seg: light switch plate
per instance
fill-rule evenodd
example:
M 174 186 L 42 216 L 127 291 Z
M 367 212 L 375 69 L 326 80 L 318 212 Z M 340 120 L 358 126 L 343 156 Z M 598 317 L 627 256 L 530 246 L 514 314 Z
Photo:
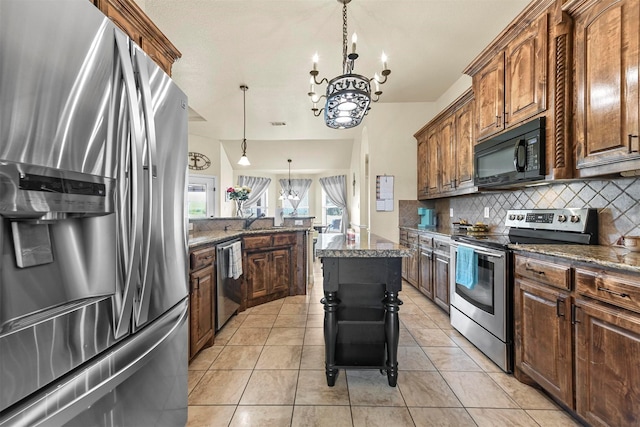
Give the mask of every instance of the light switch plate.
M 454 211 L 453 208 L 450 208 L 450 216 L 452 219 L 454 215 Z
M 489 218 L 490 214 L 490 208 L 488 207 L 484 207 L 484 218 Z

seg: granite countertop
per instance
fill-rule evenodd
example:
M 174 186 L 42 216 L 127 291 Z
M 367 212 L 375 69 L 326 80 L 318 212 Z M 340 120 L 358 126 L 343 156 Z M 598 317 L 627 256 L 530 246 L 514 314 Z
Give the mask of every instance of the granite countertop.
M 308 227 L 293 226 L 289 227 L 276 226 L 272 228 L 241 230 L 230 230 L 226 231 L 222 230 L 214 230 L 190 233 L 188 243 L 190 249 L 203 245 L 216 244 L 228 240 L 248 235 L 263 234 L 267 233 L 270 234 L 275 233 L 290 232 L 309 231 Z
M 510 243 L 509 248 L 515 251 L 530 252 L 551 256 L 560 257 L 567 259 L 591 264 L 595 264 L 594 267 L 601 266 L 625 270 L 636 273 L 640 273 L 640 252 L 632 252 L 622 247 L 594 245 L 558 245 L 548 244 L 544 245 L 526 244 L 519 245 Z
M 438 234 L 447 237 L 460 233 L 460 231 L 449 226 L 440 226 L 432 228 L 420 229 L 416 227 L 412 226 L 401 226 L 398 228 L 402 229 L 424 233 Z
M 382 258 L 405 257 L 409 256 L 411 252 L 410 248 L 400 245 L 384 238 L 373 234 L 369 234 L 365 237 L 357 235 L 355 241 L 347 242 L 345 234 L 327 233 L 320 233 L 316 245 L 316 256 L 321 258 L 326 257 L 359 258 Z

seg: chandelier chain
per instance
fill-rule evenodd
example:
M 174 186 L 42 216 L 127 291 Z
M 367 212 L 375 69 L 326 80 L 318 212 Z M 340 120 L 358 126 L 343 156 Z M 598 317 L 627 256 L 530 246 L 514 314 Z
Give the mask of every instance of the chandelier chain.
M 347 74 L 347 52 L 348 48 L 347 37 L 348 33 L 347 24 L 347 2 L 344 2 L 343 5 L 343 65 L 343 73 Z

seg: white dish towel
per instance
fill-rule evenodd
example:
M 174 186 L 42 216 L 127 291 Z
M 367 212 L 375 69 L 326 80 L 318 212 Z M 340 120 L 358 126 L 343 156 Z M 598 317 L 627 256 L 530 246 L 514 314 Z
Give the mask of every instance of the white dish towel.
M 228 276 L 230 278 L 237 279 L 243 274 L 242 265 L 241 241 L 232 244 L 229 251 Z

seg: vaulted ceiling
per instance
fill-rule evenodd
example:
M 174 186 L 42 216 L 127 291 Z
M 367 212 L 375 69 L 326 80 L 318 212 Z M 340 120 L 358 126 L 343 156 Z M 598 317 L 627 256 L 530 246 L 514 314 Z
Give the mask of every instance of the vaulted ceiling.
M 357 129 L 335 130 L 326 127 L 322 119 L 313 116 L 309 99 L 309 74 L 314 53 L 318 52 L 320 77 L 332 78 L 342 72 L 342 3 L 336 0 L 138 0 L 143 9 L 184 55 L 173 67 L 173 78 L 189 96 L 189 104 L 195 115 L 190 124 L 190 133 L 223 143 L 234 166 L 239 153 L 243 130 L 243 112 L 241 83 L 249 86 L 246 96 L 246 133 L 252 165 L 249 169 L 269 169 L 279 172 L 287 169 L 286 158 L 311 156 L 316 169 L 334 169 L 343 163 L 330 157 L 348 152 Z M 462 71 L 507 25 L 528 4 L 530 0 L 352 0 L 348 5 L 348 34 L 358 33 L 356 72 L 370 77 L 381 70 L 380 56 L 383 50 L 388 56 L 388 65 L 392 72 L 387 83 L 380 88 L 384 91 L 380 103 L 434 102 L 462 75 Z M 282 122 L 285 126 L 273 126 L 272 122 Z M 292 170 L 302 163 L 294 160 Z

